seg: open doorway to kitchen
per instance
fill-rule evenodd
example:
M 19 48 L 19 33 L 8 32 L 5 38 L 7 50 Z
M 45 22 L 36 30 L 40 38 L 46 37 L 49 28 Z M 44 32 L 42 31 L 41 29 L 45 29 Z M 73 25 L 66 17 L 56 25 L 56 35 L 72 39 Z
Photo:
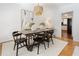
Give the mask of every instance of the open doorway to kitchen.
M 72 23 L 73 11 L 68 12 L 62 13 L 62 21 L 61 23 L 62 29 L 61 28 L 62 36 L 64 38 L 72 39 Z

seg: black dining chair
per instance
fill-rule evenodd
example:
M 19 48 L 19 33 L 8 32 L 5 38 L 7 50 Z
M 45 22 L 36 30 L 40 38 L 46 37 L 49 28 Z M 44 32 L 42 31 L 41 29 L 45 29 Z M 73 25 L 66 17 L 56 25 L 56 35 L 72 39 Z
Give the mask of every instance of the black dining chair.
M 54 30 L 51 30 L 49 31 L 48 32 L 49 39 L 53 42 L 51 43 L 54 44 L 53 40 L 53 36 Z
M 53 30 L 48 30 L 50 31 L 44 31 L 44 35 L 45 33 L 44 38 L 44 40 L 48 43 L 48 47 L 49 49 L 49 44 L 51 40 L 53 45 L 54 44 L 53 39 L 52 35 L 53 37 Z
M 18 49 L 23 47 L 26 46 L 26 42 L 27 42 L 26 38 L 24 38 L 22 37 L 22 33 L 19 32 L 19 31 L 15 31 L 11 34 L 13 35 L 14 43 L 14 51 L 16 46 L 17 47 L 16 50 L 16 56 L 18 56 Z
M 39 48 L 40 44 L 43 44 L 45 49 L 46 49 L 46 47 L 44 39 L 44 34 L 36 33 L 35 32 L 33 39 L 34 40 L 33 45 L 34 46 L 38 47 L 37 52 L 38 55 L 39 53 Z

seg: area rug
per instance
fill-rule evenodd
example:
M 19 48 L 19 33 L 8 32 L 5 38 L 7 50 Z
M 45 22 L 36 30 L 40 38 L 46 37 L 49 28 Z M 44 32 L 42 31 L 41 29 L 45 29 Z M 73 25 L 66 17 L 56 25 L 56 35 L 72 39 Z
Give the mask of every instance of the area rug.
M 45 49 L 43 45 L 40 45 L 39 50 L 40 53 L 37 55 L 37 47 L 34 48 L 32 52 L 28 51 L 26 47 L 24 47 L 20 49 L 19 50 L 19 54 L 18 52 L 19 56 L 58 56 L 63 49 L 67 44 L 67 42 L 57 39 L 54 38 L 53 41 L 54 39 L 54 43 L 53 45 L 51 41 L 48 49 L 48 46 L 45 51 Z M 2 49 L 2 56 L 15 56 L 16 54 L 16 49 L 14 52 L 13 48 L 14 44 L 13 42 L 7 42 L 9 43 L 4 43 Z M 45 45 L 47 46 L 47 44 Z
M 79 56 L 79 46 L 75 46 L 73 53 L 73 56 Z

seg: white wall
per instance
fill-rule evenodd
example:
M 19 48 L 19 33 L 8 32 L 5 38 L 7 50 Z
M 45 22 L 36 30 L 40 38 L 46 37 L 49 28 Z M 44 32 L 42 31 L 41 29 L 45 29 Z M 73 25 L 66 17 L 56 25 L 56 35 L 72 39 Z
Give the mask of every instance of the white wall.
M 57 14 L 61 14 L 66 12 L 73 11 L 73 15 L 72 24 L 72 34 L 73 38 L 75 41 L 79 41 L 79 25 L 78 27 L 79 23 L 79 4 L 70 4 L 62 6 L 59 8 L 59 13 Z M 61 15 L 57 16 L 60 17 L 61 17 Z M 62 20 L 61 18 L 60 20 Z
M 44 7 L 48 9 L 44 9 L 48 11 L 45 11 L 46 17 L 51 17 L 53 25 L 51 26 L 55 29 L 54 32 L 55 36 L 57 37 L 61 37 L 61 22 L 60 18 L 62 17 L 57 17 L 60 15 L 59 12 L 58 8 L 59 10 L 58 6 L 51 4 L 49 4 L 51 5 Z
M 51 10 L 53 10 L 51 11 L 52 13 L 51 13 L 51 16 L 53 14 L 52 18 L 53 18 L 53 25 L 55 30 L 54 33 L 56 37 L 61 37 L 61 20 L 60 19 L 61 19 L 61 17 L 59 17 L 61 14 L 60 14 L 58 6 L 54 5 L 54 6 L 51 5 L 50 8 L 51 8 Z M 53 12 L 52 11 L 53 11 Z
M 2 42 L 6 41 L 11 40 L 12 36 L 12 32 L 15 30 L 19 30 L 20 28 L 20 17 L 19 6 L 16 4 L 0 4 L 0 35 L 1 33 L 0 38 L 0 42 Z
M 0 42 L 9 41 L 7 40 L 12 40 L 12 32 L 16 30 L 21 30 L 21 9 L 24 9 L 33 11 L 34 5 L 37 5 L 35 4 L 11 4 L 3 3 L 5 4 L 0 4 L 0 35 L 1 33 L 0 38 Z M 53 26 L 56 30 L 55 34 L 59 36 L 60 34 L 59 30 L 60 32 L 59 27 L 60 29 L 59 25 L 60 27 L 59 23 L 61 23 L 57 20 L 56 19 L 57 14 L 56 16 L 57 13 L 56 10 L 57 10 L 56 7 L 50 6 L 51 5 L 41 4 L 43 6 L 44 10 L 44 11 L 41 21 L 46 21 L 46 18 L 51 18 L 53 24 L 52 28 Z M 39 16 L 38 18 L 35 18 L 34 22 L 35 21 L 39 22 L 41 20 L 39 19 L 38 21 Z M 28 20 L 27 18 L 26 20 Z M 56 27 L 56 25 L 57 25 L 57 26 Z

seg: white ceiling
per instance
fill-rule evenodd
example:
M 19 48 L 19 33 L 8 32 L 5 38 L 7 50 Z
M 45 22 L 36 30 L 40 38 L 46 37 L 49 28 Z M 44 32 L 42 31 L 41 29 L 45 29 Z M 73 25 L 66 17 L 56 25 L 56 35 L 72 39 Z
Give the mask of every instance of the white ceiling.
M 71 4 L 72 3 L 39 3 L 41 5 L 49 6 L 49 7 L 53 6 L 54 7 L 58 7 Z M 34 5 L 39 4 L 37 3 L 15 3 L 17 4 L 13 3 L 0 3 L 0 6 L 8 4 L 6 5 L 13 5 L 20 4 L 22 6 L 27 6 L 25 5 L 30 4 Z
M 45 3 L 45 5 L 52 6 L 59 6 L 57 7 L 62 6 L 71 4 L 73 3 Z

